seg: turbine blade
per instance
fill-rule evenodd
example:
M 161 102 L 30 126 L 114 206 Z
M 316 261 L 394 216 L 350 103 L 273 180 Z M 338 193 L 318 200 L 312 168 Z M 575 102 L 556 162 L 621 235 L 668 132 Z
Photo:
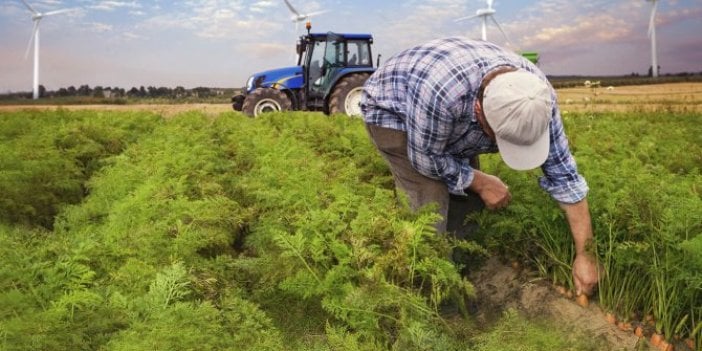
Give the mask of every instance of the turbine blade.
M 292 6 L 288 0 L 284 0 L 284 1 L 286 5 L 292 13 L 299 17 L 300 15 L 296 9 Z
M 42 14 L 43 16 L 47 16 L 59 14 L 63 13 L 72 12 L 77 10 L 76 8 L 73 8 L 69 9 L 64 9 L 52 11 L 47 12 Z
M 322 10 L 320 11 L 311 12 L 311 13 L 305 15 L 305 17 L 310 17 L 315 16 L 329 12 L 328 10 Z
M 36 15 L 40 13 L 34 9 L 31 5 L 24 0 L 21 1 L 25 4 L 24 5 L 29 9 L 29 11 Z
M 32 33 L 28 42 L 24 57 L 25 59 L 26 60 L 31 49 L 31 47 L 35 39 L 39 24 L 39 20 L 34 20 L 34 24 L 33 28 Z
M 492 15 L 488 17 L 490 17 L 495 25 L 496 25 L 506 40 L 509 45 L 514 46 L 504 30 L 503 29 L 497 20 Z
M 486 1 L 488 8 L 492 9 L 493 4 L 494 0 L 486 0 Z
M 454 20 L 454 22 L 457 22 L 466 20 L 478 17 L 479 15 L 476 14 L 476 15 L 467 16 L 459 18 Z
M 655 26 L 655 19 L 657 11 L 657 1 L 653 1 L 653 2 L 649 23 L 648 34 L 649 38 L 651 36 Z

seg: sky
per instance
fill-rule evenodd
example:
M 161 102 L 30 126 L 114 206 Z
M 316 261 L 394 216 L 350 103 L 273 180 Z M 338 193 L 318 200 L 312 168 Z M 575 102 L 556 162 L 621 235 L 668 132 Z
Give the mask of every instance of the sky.
M 304 24 L 297 31 L 283 0 L 205 0 L 145 1 L 91 0 L 26 0 L 34 9 L 41 12 L 68 9 L 72 11 L 43 18 L 40 23 L 40 83 L 50 90 L 81 85 L 128 88 L 141 86 L 238 88 L 243 86 L 248 76 L 255 72 L 294 64 L 295 39 L 304 31 Z M 488 40 L 515 50 L 536 51 L 541 55 L 540 67 L 547 75 L 624 75 L 633 73 L 646 74 L 651 63 L 651 43 L 647 33 L 652 2 L 644 0 L 494 0 L 495 17 L 510 38 L 508 42 L 494 25 L 488 25 Z M 329 11 L 312 18 L 313 32 L 371 33 L 374 37 L 373 55 L 382 54 L 381 61 L 406 48 L 437 38 L 457 35 L 477 39 L 481 36 L 479 19 L 456 22 L 458 18 L 471 15 L 487 5 L 483 0 L 409 0 L 403 1 L 355 0 L 289 0 L 300 13 L 324 10 Z M 659 0 L 656 21 L 658 56 L 661 73 L 702 72 L 702 0 Z M 21 0 L 0 0 L 0 93 L 32 90 L 33 52 L 25 56 L 33 26 L 31 14 Z

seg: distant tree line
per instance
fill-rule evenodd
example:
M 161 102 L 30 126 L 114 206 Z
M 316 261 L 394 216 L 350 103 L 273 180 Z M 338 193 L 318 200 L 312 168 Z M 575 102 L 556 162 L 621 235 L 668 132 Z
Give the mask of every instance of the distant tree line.
M 178 85 L 176 88 L 148 86 L 132 87 L 128 90 L 120 87 L 100 86 L 91 87 L 86 85 L 63 87 L 56 90 L 47 90 L 43 85 L 39 85 L 39 96 L 43 98 L 84 97 L 106 99 L 137 98 L 181 99 L 186 98 L 196 98 L 201 99 L 221 97 L 229 97 L 233 94 L 235 89 L 199 87 L 188 89 Z M 0 99 L 21 99 L 26 98 L 31 99 L 33 93 L 29 92 L 16 92 L 12 93 L 0 94 Z
M 640 75 L 637 71 L 625 76 L 547 76 L 554 88 L 566 88 L 583 86 L 584 82 L 588 80 L 600 82 L 600 86 L 617 86 L 638 85 L 689 82 L 702 82 L 702 72 L 687 72 L 671 74 L 663 74 L 655 78 L 648 75 Z

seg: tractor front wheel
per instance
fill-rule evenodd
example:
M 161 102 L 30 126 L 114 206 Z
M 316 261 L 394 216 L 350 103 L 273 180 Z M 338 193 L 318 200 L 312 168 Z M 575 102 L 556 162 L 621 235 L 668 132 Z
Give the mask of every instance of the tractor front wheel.
M 361 98 L 364 84 L 370 74 L 355 74 L 342 78 L 341 80 L 336 86 L 329 100 L 329 111 L 331 114 L 340 113 L 355 117 L 361 117 L 362 113 L 360 107 Z
M 263 113 L 279 111 L 287 111 L 292 109 L 292 103 L 289 97 L 283 92 L 277 89 L 269 88 L 260 88 L 247 95 L 243 103 L 242 110 L 245 114 L 253 117 L 257 117 Z

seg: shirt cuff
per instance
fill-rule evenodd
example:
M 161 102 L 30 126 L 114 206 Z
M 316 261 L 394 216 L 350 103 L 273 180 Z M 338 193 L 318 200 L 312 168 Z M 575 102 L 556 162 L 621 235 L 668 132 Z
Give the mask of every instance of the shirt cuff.
M 467 165 L 461 165 L 460 171 L 457 180 L 455 184 L 449 184 L 448 189 L 449 193 L 456 195 L 467 195 L 466 190 L 472 183 L 474 176 L 473 168 Z
M 548 192 L 558 203 L 573 204 L 579 202 L 585 198 L 589 190 L 586 180 L 578 174 L 575 180 L 564 182 L 554 182 L 545 177 L 540 177 L 539 182 L 541 188 Z

